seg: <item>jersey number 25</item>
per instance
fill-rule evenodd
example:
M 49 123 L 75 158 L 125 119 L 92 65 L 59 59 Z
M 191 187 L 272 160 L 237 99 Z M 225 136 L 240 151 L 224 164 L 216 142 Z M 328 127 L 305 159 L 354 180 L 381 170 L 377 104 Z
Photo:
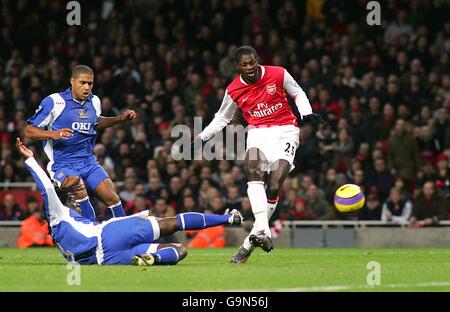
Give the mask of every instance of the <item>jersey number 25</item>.
M 295 153 L 295 146 L 290 144 L 288 141 L 286 144 L 287 146 L 285 150 L 285 152 L 289 154 L 289 153 L 293 156 Z

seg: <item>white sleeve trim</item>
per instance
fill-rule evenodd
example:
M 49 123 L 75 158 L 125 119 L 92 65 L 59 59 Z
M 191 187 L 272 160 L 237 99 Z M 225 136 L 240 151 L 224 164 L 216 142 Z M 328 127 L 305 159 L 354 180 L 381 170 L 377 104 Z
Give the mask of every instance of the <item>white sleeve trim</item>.
M 47 175 L 42 168 L 33 157 L 31 157 L 27 159 L 26 158 L 25 162 L 37 176 L 40 181 L 45 189 L 47 197 L 47 206 L 49 214 L 50 226 L 54 226 L 58 224 L 64 217 L 70 214 L 70 209 L 62 204 L 56 192 L 55 188 L 53 184 Z M 38 181 L 35 180 L 37 184 Z
M 216 133 L 222 130 L 232 119 L 235 112 L 237 108 L 237 104 L 233 100 L 226 90 L 221 106 L 216 114 L 214 118 L 211 122 L 200 134 L 200 138 L 204 141 L 206 141 L 213 137 Z
M 55 121 L 61 114 L 65 107 L 66 103 L 65 101 L 59 93 L 55 93 L 50 95 L 51 99 L 52 98 L 54 104 L 52 114 L 52 118 L 49 122 L 48 124 L 48 128 L 51 129 L 52 126 Z
M 45 119 L 36 127 L 42 128 L 46 128 L 54 119 L 53 120 L 54 115 L 55 97 L 55 95 L 59 95 L 56 93 L 54 94 L 52 94 L 48 97 L 53 101 L 53 105 L 52 109 Z M 43 109 L 42 104 L 41 105 L 36 112 L 36 113 Z
M 93 95 L 92 100 L 93 105 L 96 111 L 97 117 L 100 117 L 101 113 L 101 101 L 99 97 L 95 95 Z
M 54 189 L 53 183 L 51 181 L 40 165 L 37 162 L 34 157 L 29 157 L 29 158 L 25 160 L 25 163 L 32 168 L 32 169 L 37 175 L 41 181 L 47 191 L 49 189 Z
M 284 72 L 284 76 L 283 87 L 287 92 L 295 101 L 298 110 L 302 118 L 307 115 L 312 114 L 312 108 L 308 99 L 305 93 L 302 89 L 285 68 Z

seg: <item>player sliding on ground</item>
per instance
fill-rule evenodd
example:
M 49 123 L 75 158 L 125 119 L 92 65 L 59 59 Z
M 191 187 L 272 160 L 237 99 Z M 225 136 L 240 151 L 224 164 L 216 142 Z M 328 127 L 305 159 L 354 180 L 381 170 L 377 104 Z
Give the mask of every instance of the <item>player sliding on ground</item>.
M 242 46 L 236 50 L 234 59 L 239 75 L 228 85 L 220 108 L 212 121 L 199 135 L 196 139 L 207 141 L 224 128 L 232 119 L 235 111 L 239 108 L 249 125 L 247 140 L 246 167 L 248 182 L 247 192 L 255 219 L 254 227 L 238 251 L 231 259 L 231 263 L 245 263 L 255 247 L 261 247 L 266 253 L 273 249 L 271 238 L 271 233 L 268 222 L 276 207 L 279 199 L 279 190 L 285 179 L 292 168 L 296 150 L 299 145 L 299 131 L 297 119 L 288 103 L 287 94 L 291 96 L 294 100 L 303 122 L 310 122 L 315 124 L 323 122 L 321 116 L 312 112 L 312 108 L 306 95 L 302 89 L 284 67 L 259 65 L 256 50 L 249 46 Z
M 44 201 L 45 214 L 49 223 L 53 240 L 65 258 L 69 261 L 84 264 L 100 264 L 104 265 L 121 264 L 151 265 L 156 264 L 175 264 L 184 258 L 188 253 L 182 244 L 158 244 L 154 243 L 158 238 L 170 235 L 180 230 L 196 230 L 226 224 L 239 225 L 242 221 L 242 216 L 236 209 L 224 215 L 205 214 L 191 212 L 179 214 L 175 217 L 161 219 L 150 216 L 147 210 L 132 216 L 114 218 L 102 223 L 92 221 L 76 212 L 79 208 L 73 193 L 79 184 L 75 184 L 69 188 L 56 188 L 34 158 L 33 153 L 17 137 L 16 144 L 17 149 L 25 159 L 25 164 L 38 186 Z

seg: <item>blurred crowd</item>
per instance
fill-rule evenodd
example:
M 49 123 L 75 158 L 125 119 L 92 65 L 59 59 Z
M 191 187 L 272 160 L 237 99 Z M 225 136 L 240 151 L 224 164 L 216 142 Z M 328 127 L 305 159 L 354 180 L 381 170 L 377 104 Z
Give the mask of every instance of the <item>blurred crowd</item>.
M 366 20 L 366 1 L 307 0 L 303 1 L 184 0 L 148 1 L 80 1 L 82 9 L 82 26 L 67 26 L 65 3 L 60 1 L 0 0 L 0 182 L 19 182 L 32 181 L 14 149 L 15 136 L 22 136 L 26 121 L 48 94 L 62 91 L 69 87 L 70 70 L 76 63 L 91 66 L 95 73 L 94 93 L 102 99 L 102 116 L 116 116 L 125 108 L 136 109 L 138 117 L 122 127 L 109 128 L 99 133 L 94 153 L 116 183 L 128 214 L 151 208 L 156 216 L 170 216 L 183 211 L 206 211 L 221 213 L 227 208 L 238 208 L 248 220 L 252 215 L 246 191 L 245 167 L 243 161 L 175 161 L 171 156 L 171 127 L 181 124 L 192 126 L 194 116 L 201 117 L 205 127 L 220 106 L 226 86 L 236 74 L 232 56 L 236 46 L 254 45 L 263 64 L 284 66 L 307 93 L 314 110 L 327 120 L 327 125 L 317 128 L 301 124 L 301 145 L 296 154 L 295 168 L 283 185 L 276 214 L 273 219 L 292 220 L 360 219 L 365 220 L 407 220 L 427 225 L 449 217 L 450 189 L 449 157 L 450 153 L 450 25 L 448 0 L 381 1 L 382 26 L 368 26 Z M 333 206 L 334 191 L 344 183 L 354 183 L 362 187 L 366 195 L 366 208 L 358 215 L 338 215 Z M 0 208 L 0 220 L 19 219 L 27 207 L 17 207 L 13 198 L 6 196 Z M 48 161 L 38 143 L 33 145 L 37 155 L 43 164 Z M 237 113 L 232 123 L 242 123 L 242 117 Z

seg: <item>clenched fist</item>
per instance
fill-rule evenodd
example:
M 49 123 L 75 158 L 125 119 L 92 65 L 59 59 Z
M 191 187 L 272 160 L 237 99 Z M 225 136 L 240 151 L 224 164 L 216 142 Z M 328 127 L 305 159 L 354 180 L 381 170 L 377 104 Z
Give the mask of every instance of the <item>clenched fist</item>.
M 136 112 L 133 110 L 125 110 L 120 116 L 120 121 L 132 120 L 132 119 L 136 118 Z
M 303 122 L 306 123 L 310 123 L 314 125 L 318 125 L 324 123 L 326 123 L 325 122 L 320 114 L 312 113 L 312 114 L 304 116 L 303 117 Z
M 72 136 L 73 136 L 73 130 L 69 128 L 63 128 L 53 131 L 52 132 L 52 139 L 54 140 L 67 139 Z

